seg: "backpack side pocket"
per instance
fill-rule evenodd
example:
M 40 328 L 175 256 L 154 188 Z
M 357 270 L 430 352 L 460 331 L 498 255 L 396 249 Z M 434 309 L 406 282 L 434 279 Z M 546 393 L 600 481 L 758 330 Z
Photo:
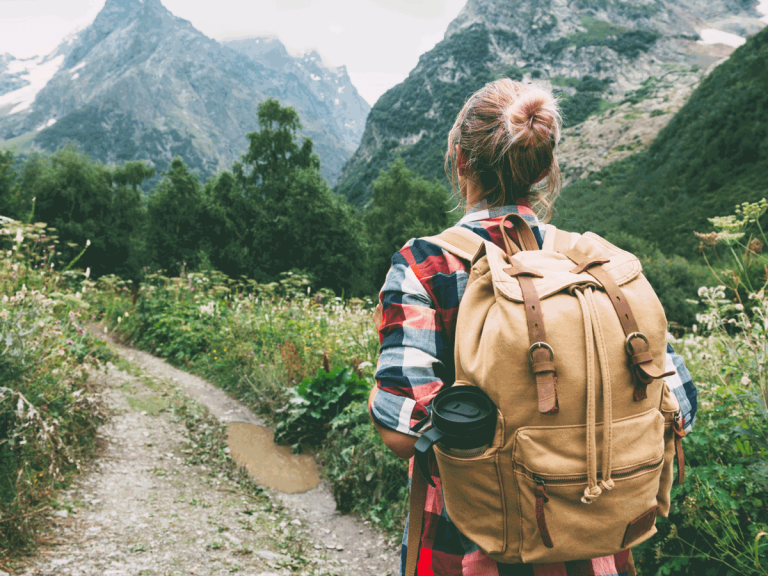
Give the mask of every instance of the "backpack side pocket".
M 449 517 L 462 533 L 474 542 L 487 554 L 503 554 L 506 548 L 507 537 L 504 487 L 499 459 L 500 454 L 499 449 L 504 440 L 504 418 L 499 413 L 496 432 L 492 446 L 482 454 L 468 458 L 455 455 L 435 445 L 434 450 L 439 470 L 444 501 Z
M 671 491 L 676 475 L 674 469 L 674 461 L 676 457 L 677 445 L 680 441 L 679 435 L 676 431 L 676 426 L 680 418 L 680 405 L 674 394 L 669 388 L 665 380 L 662 387 L 662 396 L 659 409 L 664 418 L 664 459 L 657 498 L 658 504 L 658 516 L 668 517 L 671 504 Z M 677 466 L 684 466 L 683 462 L 679 461 Z

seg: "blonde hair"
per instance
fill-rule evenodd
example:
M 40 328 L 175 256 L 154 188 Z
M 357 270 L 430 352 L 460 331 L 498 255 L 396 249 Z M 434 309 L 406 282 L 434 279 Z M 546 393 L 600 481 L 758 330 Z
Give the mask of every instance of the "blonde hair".
M 535 84 L 526 84 L 505 78 L 487 84 L 470 97 L 459 113 L 448 137 L 448 148 L 445 158 L 445 169 L 456 195 L 456 182 L 459 169 L 457 147 L 462 151 L 465 162 L 461 167 L 464 175 L 479 183 L 484 191 L 484 198 L 493 207 L 512 203 L 524 197 L 546 222 L 551 216 L 552 206 L 561 188 L 561 177 L 555 150 L 560 139 L 561 119 L 559 107 L 551 92 Z M 548 174 L 540 184 L 533 184 L 546 169 Z M 458 193 L 465 199 L 467 190 L 461 189 Z

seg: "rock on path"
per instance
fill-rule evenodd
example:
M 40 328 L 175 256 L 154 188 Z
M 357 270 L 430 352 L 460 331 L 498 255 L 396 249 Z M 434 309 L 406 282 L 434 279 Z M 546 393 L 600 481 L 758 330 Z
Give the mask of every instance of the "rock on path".
M 96 377 L 104 379 L 107 402 L 115 414 L 99 433 L 106 447 L 60 498 L 61 509 L 54 514 L 49 542 L 19 574 L 55 576 L 218 575 L 270 576 L 292 574 L 367 574 L 377 576 L 399 573 L 399 547 L 357 518 L 337 514 L 330 490 L 323 485 L 304 494 L 286 495 L 270 491 L 270 499 L 283 505 L 283 513 L 258 505 L 223 474 L 202 465 L 190 465 L 185 462 L 185 427 L 164 410 L 166 397 L 175 387 L 206 407 L 223 423 L 238 421 L 262 424 L 248 409 L 206 381 L 174 368 L 155 357 L 113 342 L 117 353 L 142 369 L 149 378 L 135 377 L 114 368 Z M 291 541 L 290 553 L 286 553 L 284 543 Z

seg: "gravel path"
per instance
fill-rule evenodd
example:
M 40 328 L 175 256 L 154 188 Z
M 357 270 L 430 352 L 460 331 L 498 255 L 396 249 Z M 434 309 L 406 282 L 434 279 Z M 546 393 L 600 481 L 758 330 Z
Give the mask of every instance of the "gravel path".
M 205 575 L 238 574 L 255 576 L 340 574 L 382 576 L 398 574 L 400 546 L 358 519 L 337 514 L 330 490 L 324 485 L 303 494 L 284 495 L 269 489 L 259 496 L 252 495 L 224 471 L 225 464 L 193 464 L 186 426 L 170 407 L 172 398 L 180 392 L 203 405 L 223 424 L 235 422 L 261 423 L 255 415 L 217 388 L 150 355 L 113 343 L 117 353 L 132 364 L 131 374 L 113 367 L 95 376 L 102 381 L 113 416 L 100 432 L 101 452 L 67 491 L 62 493 L 44 546 L 17 574 L 63 576 Z

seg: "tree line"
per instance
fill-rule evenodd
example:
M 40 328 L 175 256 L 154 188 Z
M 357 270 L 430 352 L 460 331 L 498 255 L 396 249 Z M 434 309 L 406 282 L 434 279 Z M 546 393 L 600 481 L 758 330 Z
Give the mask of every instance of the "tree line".
M 230 170 L 223 170 L 203 183 L 181 158 L 174 159 L 155 188 L 145 194 L 141 186 L 156 175 L 153 167 L 141 161 L 107 167 L 69 145 L 49 156 L 35 153 L 22 160 L 9 151 L 0 152 L 0 215 L 23 221 L 46 222 L 58 235 L 62 262 L 70 262 L 91 241 L 77 265 L 97 276 L 115 274 L 138 282 L 147 271 L 177 275 L 183 268 L 195 270 L 217 269 L 233 278 L 249 278 L 261 283 L 276 280 L 282 272 L 303 270 L 316 288 L 328 288 L 347 295 L 371 294 L 382 285 L 392 255 L 411 237 L 434 234 L 449 226 L 450 194 L 442 184 L 416 176 L 398 159 L 375 180 L 373 197 L 365 209 L 354 208 L 341 196 L 333 192 L 320 172 L 320 162 L 310 138 L 298 139 L 301 122 L 296 111 L 271 98 L 258 106 L 259 131 L 248 134 L 249 147 Z

